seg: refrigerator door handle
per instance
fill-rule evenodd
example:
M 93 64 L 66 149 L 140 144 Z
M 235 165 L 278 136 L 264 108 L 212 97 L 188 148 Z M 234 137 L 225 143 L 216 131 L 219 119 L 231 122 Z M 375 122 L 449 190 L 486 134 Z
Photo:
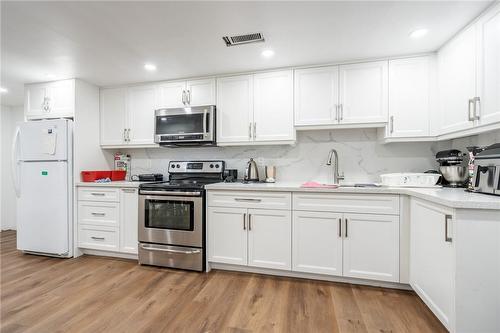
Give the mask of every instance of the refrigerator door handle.
M 19 165 L 18 156 L 18 145 L 20 130 L 20 126 L 16 127 L 12 145 L 11 167 L 12 177 L 14 185 L 15 192 L 17 197 L 19 198 L 20 196 L 20 182 L 18 169 Z

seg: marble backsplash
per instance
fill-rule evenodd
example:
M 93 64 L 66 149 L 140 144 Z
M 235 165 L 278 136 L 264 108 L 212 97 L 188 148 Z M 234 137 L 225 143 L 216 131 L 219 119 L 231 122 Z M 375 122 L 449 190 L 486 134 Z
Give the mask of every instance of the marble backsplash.
M 278 181 L 300 181 L 313 180 L 323 182 L 329 182 L 332 174 L 332 166 L 327 166 L 326 162 L 329 150 L 335 148 L 339 154 L 339 170 L 345 174 L 345 182 L 379 182 L 379 174 L 395 172 L 420 172 L 437 168 L 434 156 L 437 151 L 444 149 L 457 148 L 465 150 L 465 146 L 472 145 L 483 145 L 495 142 L 500 142 L 500 131 L 485 134 L 456 140 L 439 142 L 401 143 L 381 144 L 377 139 L 377 133 L 375 129 L 355 130 L 341 130 L 306 131 L 297 133 L 297 143 L 293 146 L 210 147 L 190 148 L 133 149 L 124 151 L 132 155 L 132 174 L 159 172 L 167 176 L 168 163 L 172 160 L 207 160 L 220 159 L 226 161 L 226 168 L 238 169 L 238 176 L 242 177 L 246 163 L 250 157 L 254 158 L 259 166 L 259 175 L 264 178 L 264 165 L 276 165 Z

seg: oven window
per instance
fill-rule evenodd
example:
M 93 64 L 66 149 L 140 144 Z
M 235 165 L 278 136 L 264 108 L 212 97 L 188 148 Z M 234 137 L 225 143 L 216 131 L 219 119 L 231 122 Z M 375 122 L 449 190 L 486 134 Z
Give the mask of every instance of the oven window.
M 153 228 L 177 230 L 192 231 L 194 230 L 194 202 L 188 201 L 149 200 L 145 200 L 145 228 Z
M 157 116 L 156 127 L 156 134 L 173 134 L 198 133 L 203 133 L 203 113 L 194 113 L 192 114 L 171 115 L 165 116 Z M 208 113 L 207 115 L 207 123 L 208 121 Z

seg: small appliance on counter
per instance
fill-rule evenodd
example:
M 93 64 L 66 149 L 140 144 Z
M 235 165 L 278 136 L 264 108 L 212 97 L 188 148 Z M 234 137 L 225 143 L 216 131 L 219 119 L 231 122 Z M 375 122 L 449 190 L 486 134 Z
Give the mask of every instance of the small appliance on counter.
M 253 158 L 249 158 L 251 159 L 247 162 L 247 164 L 245 171 L 244 180 L 246 182 L 258 182 L 260 181 L 258 172 L 258 168 L 256 163 Z
M 276 181 L 276 167 L 274 166 L 266 166 L 265 169 L 266 177 L 265 182 L 268 183 L 275 183 Z
M 134 181 L 144 181 L 142 182 L 150 181 L 154 182 L 155 181 L 163 181 L 163 174 L 155 173 L 153 174 L 144 174 L 132 175 L 131 180 Z
M 223 176 L 224 182 L 236 182 L 237 180 L 238 174 L 237 169 L 225 169 L 223 173 Z
M 441 186 L 449 187 L 466 187 L 468 178 L 468 172 L 464 157 L 468 156 L 459 150 L 453 149 L 451 150 L 447 150 L 441 151 L 436 154 L 436 159 L 439 164 L 439 170 L 442 176 Z
M 487 147 L 476 155 L 474 161 L 474 174 L 472 182 L 474 192 L 485 193 L 489 194 L 500 195 L 500 143 L 496 143 Z

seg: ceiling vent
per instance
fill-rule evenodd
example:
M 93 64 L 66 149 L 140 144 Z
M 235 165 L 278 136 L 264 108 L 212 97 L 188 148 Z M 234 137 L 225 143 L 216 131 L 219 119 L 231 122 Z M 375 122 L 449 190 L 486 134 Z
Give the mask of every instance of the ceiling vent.
M 260 42 L 264 42 L 265 40 L 262 34 L 263 33 L 254 33 L 250 34 L 231 36 L 224 36 L 223 39 L 226 44 L 227 47 L 234 46 L 244 44 Z

